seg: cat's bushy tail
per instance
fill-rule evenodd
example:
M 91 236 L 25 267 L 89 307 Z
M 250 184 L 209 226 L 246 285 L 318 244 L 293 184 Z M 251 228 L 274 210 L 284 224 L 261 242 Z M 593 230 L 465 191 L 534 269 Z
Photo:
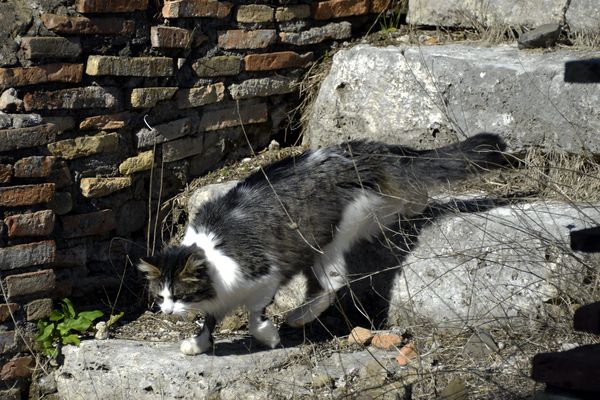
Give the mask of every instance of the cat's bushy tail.
M 416 178 L 422 178 L 427 181 L 447 182 L 464 179 L 475 173 L 504 167 L 508 164 L 505 154 L 506 144 L 500 136 L 490 133 L 480 133 L 462 141 L 440 148 L 428 150 L 410 150 L 408 155 L 406 147 L 390 145 L 389 150 L 393 153 L 409 158 L 404 168 L 409 168 Z

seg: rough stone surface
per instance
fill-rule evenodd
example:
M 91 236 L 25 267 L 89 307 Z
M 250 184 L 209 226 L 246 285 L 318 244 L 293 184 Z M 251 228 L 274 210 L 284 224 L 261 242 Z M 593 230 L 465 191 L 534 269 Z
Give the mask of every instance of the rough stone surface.
M 0 90 L 10 87 L 17 87 L 21 86 L 52 82 L 75 83 L 81 82 L 83 73 L 83 64 L 49 64 L 37 66 L 8 68 L 0 68 Z
M 25 128 L 0 130 L 0 151 L 10 151 L 44 145 L 55 140 L 57 131 L 53 124 L 45 124 L 37 126 Z
M 232 4 L 228 2 L 220 2 L 216 0 L 166 0 L 162 9 L 162 14 L 164 18 L 198 17 L 209 17 L 224 18 L 229 15 L 232 7 Z
M 281 22 L 289 21 L 297 19 L 304 19 L 310 17 L 310 6 L 306 4 L 302 4 L 298 5 L 292 5 L 284 7 L 278 7 L 275 12 L 275 17 L 276 21 Z
M 48 298 L 40 299 L 30 302 L 25 306 L 26 310 L 26 315 L 27 321 L 33 321 L 45 318 L 50 315 L 53 309 L 53 304 L 52 299 Z
M 29 236 L 46 236 L 51 234 L 54 228 L 54 215 L 52 211 L 48 210 L 44 210 L 33 213 L 21 214 L 7 217 L 3 220 L 8 229 L 8 237 Z
M 368 345 L 375 335 L 368 329 L 360 327 L 353 328 L 348 337 L 348 343 L 355 343 L 363 345 Z
M 130 175 L 139 172 L 143 171 L 150 170 L 153 164 L 154 156 L 152 150 L 140 153 L 136 156 L 128 158 L 122 162 L 119 166 L 119 172 L 124 175 Z
M 43 121 L 41 115 L 33 113 L 28 113 L 24 114 L 9 114 L 12 120 L 12 128 L 22 128 L 36 126 L 41 125 Z
M 227 49 L 254 49 L 265 48 L 275 43 L 277 36 L 275 30 L 269 29 L 261 29 L 257 30 L 231 30 L 218 32 L 218 44 L 220 48 Z
M 120 104 L 121 94 L 117 88 L 107 87 L 91 86 L 51 91 L 39 91 L 31 93 L 27 93 L 24 98 L 24 106 L 26 111 L 37 110 L 78 109 L 101 108 L 115 108 Z
M 30 243 L 0 248 L 0 270 L 10 270 L 27 267 L 46 264 L 53 262 L 55 257 L 56 249 L 54 241 L 41 241 L 43 242 Z
M 600 14 L 600 4 L 595 0 L 572 0 L 566 13 L 566 21 L 571 31 L 593 34 L 600 32 L 600 25 L 598 22 L 598 17 Z
M 12 165 L 8 164 L 0 164 L 0 183 L 8 183 L 10 182 L 12 178 L 13 170 Z
M 118 149 L 119 137 L 117 133 L 109 133 L 107 134 L 101 134 L 94 136 L 89 136 L 79 137 L 72 139 L 68 139 L 48 144 L 49 151 L 56 156 L 66 159 L 74 159 L 100 153 L 116 151 Z
M 103 75 L 126 76 L 157 77 L 173 75 L 174 71 L 173 59 L 166 57 L 130 57 L 93 55 L 88 57 L 86 69 L 86 74 L 94 76 Z
M 285 51 L 281 52 L 260 54 L 252 54 L 244 57 L 244 70 L 249 71 L 267 71 L 285 68 L 304 68 L 312 61 L 314 56 L 312 52 L 309 52 L 302 55 L 291 51 Z
M 530 146 L 552 149 L 558 147 L 571 152 L 578 152 L 583 149 L 600 154 L 600 141 L 597 133 L 600 129 L 600 119 L 595 107 L 596 99 L 600 99 L 600 86 L 564 83 L 565 62 L 594 57 L 594 53 L 563 50 L 550 53 L 521 52 L 513 46 L 482 48 L 460 45 L 374 48 L 363 44 L 348 50 L 340 51 L 335 55 L 331 71 L 321 85 L 304 137 L 306 143 L 316 147 L 349 139 L 363 138 L 430 148 L 458 140 L 463 134 L 470 135 L 483 131 L 497 132 L 506 139 L 511 150 L 518 151 Z
M 312 11 L 313 17 L 317 20 L 322 20 L 367 14 L 370 8 L 371 0 L 330 0 L 313 3 L 313 7 Z
M 224 99 L 225 88 L 222 82 L 214 84 L 186 89 L 180 89 L 177 91 L 176 98 L 177 106 L 181 109 L 199 107 L 208 104 L 219 102 Z
M 25 378 L 31 376 L 33 370 L 34 364 L 34 359 L 30 356 L 25 356 L 23 357 L 17 357 L 13 358 L 3 365 L 0 371 L 0 377 L 4 380 L 9 380 L 21 378 Z
M 130 112 L 123 112 L 115 114 L 107 114 L 95 116 L 88 117 L 82 120 L 79 125 L 79 130 L 103 130 L 107 131 L 120 129 L 126 126 L 130 121 L 132 116 Z
M 377 334 L 372 338 L 371 343 L 373 346 L 384 350 L 388 350 L 397 348 L 401 343 L 402 339 L 399 335 L 391 333 L 387 333 L 383 334 Z
M 32 156 L 30 157 L 26 157 L 17 161 L 14 165 L 14 176 L 20 178 L 37 178 L 48 177 L 52 173 L 56 160 L 56 158 L 52 156 Z
M 9 88 L 4 90 L 0 96 L 0 110 L 7 112 L 19 112 L 23 110 L 23 102 L 18 96 L 18 94 L 15 88 Z
M 180 48 L 182 49 L 191 47 L 192 41 L 192 32 L 186 29 L 182 28 L 166 26 L 151 26 L 150 37 L 152 47 L 161 48 Z
M 186 137 L 165 143 L 162 150 L 162 158 L 164 162 L 171 162 L 186 158 L 198 154 L 202 153 L 204 149 L 205 139 L 203 135 L 198 135 L 193 137 Z
M 109 13 L 130 12 L 140 10 L 146 10 L 148 7 L 148 0 L 130 0 L 126 1 L 118 0 L 77 0 L 76 7 L 77 11 L 81 13 Z
M 193 68 L 198 77 L 203 77 L 233 76 L 240 73 L 241 69 L 241 58 L 237 56 L 216 56 L 214 57 L 198 60 L 193 64 Z
M 434 0 L 410 0 L 407 18 L 409 24 L 422 25 L 459 26 L 469 27 L 479 24 L 490 27 L 501 26 L 523 26 L 532 27 L 548 23 L 560 23 L 564 17 L 564 10 L 569 0 L 530 0 L 526 2 L 517 2 L 509 0 L 500 0 L 487 2 L 454 0 L 449 0 L 441 2 Z
M 2 303 L 4 304 L 0 304 L 0 322 L 4 322 L 5 321 L 9 318 L 11 318 L 11 314 L 13 314 L 19 309 L 19 305 L 15 303 Z
M 517 319 L 535 316 L 541 304 L 577 290 L 584 283 L 585 265 L 563 250 L 569 248 L 569 231 L 596 225 L 600 217 L 600 207 L 538 202 L 494 207 L 491 201 L 466 200 L 449 206 L 447 215 L 442 214 L 424 225 L 420 231 L 417 244 L 403 262 L 402 275 L 395 283 L 390 301 L 390 322 L 401 325 L 414 318 L 429 321 L 446 328 L 457 328 L 468 326 L 500 325 L 508 319 L 515 323 Z M 466 209 L 489 208 L 475 213 L 456 213 L 451 209 Z
M 148 147 L 181 137 L 192 133 L 198 123 L 197 117 L 186 117 L 155 126 L 153 130 L 150 130 L 146 128 L 142 128 L 136 135 L 138 139 L 138 148 Z
M 63 230 L 63 237 L 68 238 L 98 235 L 108 232 L 116 228 L 116 221 L 114 213 L 112 210 L 103 210 L 84 214 L 71 215 L 63 216 L 61 219 Z
M 524 33 L 518 38 L 518 44 L 520 49 L 527 48 L 547 48 L 555 45 L 559 37 L 562 30 L 561 26 L 556 23 L 552 24 L 545 24 Z
M 82 195 L 87 198 L 93 198 L 106 196 L 115 192 L 131 186 L 132 182 L 131 177 L 109 177 L 105 178 L 81 178 L 80 185 Z
M 337 40 L 346 39 L 351 36 L 351 24 L 346 21 L 336 23 L 332 23 L 319 27 L 315 27 L 308 30 L 296 33 L 297 32 L 280 32 L 279 36 L 282 43 L 296 45 L 305 45 L 321 43 L 327 40 Z
M 155 106 L 158 102 L 168 100 L 174 96 L 178 89 L 177 87 L 146 87 L 144 88 L 136 88 L 132 90 L 130 100 L 131 106 L 134 108 L 150 108 Z
M 264 23 L 273 21 L 274 17 L 274 9 L 270 6 L 259 4 L 251 4 L 247 5 L 242 5 L 238 7 L 236 15 L 236 21 L 242 23 Z
M 40 16 L 41 21 L 47 29 L 60 35 L 66 34 L 89 35 L 118 35 L 129 36 L 134 32 L 135 22 L 127 19 L 115 17 L 91 18 L 83 17 L 58 15 L 56 14 L 45 13 Z
M 13 207 L 46 203 L 52 200 L 55 189 L 55 184 L 51 183 L 45 183 L 47 184 L 29 185 L 21 185 L 4 187 L 0 187 L 0 206 L 9 207 Z
M 53 289 L 56 283 L 56 279 L 54 271 L 48 268 L 47 270 L 8 276 L 5 280 L 7 291 L 9 298 L 36 294 L 46 292 Z
M 245 80 L 239 84 L 233 84 L 228 87 L 232 98 L 236 100 L 257 97 L 263 97 L 290 93 L 296 90 L 298 85 L 296 80 L 294 79 L 281 76 L 275 76 L 275 77 L 252 79 Z
M 43 59 L 47 58 L 58 59 L 71 59 L 76 58 L 80 55 L 82 50 L 79 38 L 49 37 L 24 37 L 21 42 L 21 47 L 27 59 Z
M 268 110 L 266 104 L 262 103 L 256 104 L 240 105 L 239 109 L 234 105 L 218 109 L 203 112 L 200 120 L 199 129 L 209 131 L 227 128 L 236 126 L 266 122 L 268 118 Z

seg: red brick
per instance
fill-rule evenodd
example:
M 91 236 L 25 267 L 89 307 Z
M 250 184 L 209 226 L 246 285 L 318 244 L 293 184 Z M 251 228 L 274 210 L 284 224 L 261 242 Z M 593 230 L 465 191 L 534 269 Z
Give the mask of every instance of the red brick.
M 162 14 L 164 18 L 198 17 L 208 17 L 225 18 L 231 13 L 232 4 L 228 2 L 221 2 L 214 0 L 176 0 L 172 1 L 166 0 L 162 9 Z
M 122 113 L 94 116 L 86 118 L 80 122 L 79 127 L 80 130 L 101 130 L 106 131 L 117 130 L 122 128 L 126 126 L 130 121 L 132 116 L 130 112 L 120 112 Z
M 25 378 L 31 376 L 34 365 L 33 358 L 30 356 L 23 357 L 17 357 L 12 359 L 5 364 L 0 371 L 0 377 L 4 380 L 13 380 L 19 378 Z
M 0 303 L 0 323 L 4 322 L 5 321 L 10 318 L 11 314 L 15 313 L 19 308 L 19 305 L 15 303 L 7 303 L 4 302 Z
M 186 48 L 191 47 L 192 32 L 186 29 L 176 27 L 164 26 L 152 26 L 150 32 L 151 46 L 157 48 Z
M 148 6 L 148 0 L 126 0 L 128 1 L 120 0 L 77 0 L 76 5 L 76 10 L 81 13 L 108 13 L 113 12 L 117 13 L 122 12 L 130 12 L 140 10 L 146 10 Z
M 268 112 L 266 104 L 262 103 L 246 105 L 240 105 L 238 114 L 238 109 L 236 105 L 226 108 L 209 111 L 203 111 L 199 126 L 199 130 L 204 131 L 209 131 L 247 124 L 261 123 L 267 121 L 268 117 Z
M 44 210 L 39 212 L 10 216 L 5 218 L 4 221 L 8 228 L 8 236 L 11 237 L 34 236 L 47 236 L 51 234 L 54 228 L 54 213 L 49 210 Z
M 52 263 L 55 260 L 56 248 L 54 241 L 49 240 L 40 242 L 23 244 L 0 248 L 0 270 L 10 270 L 27 267 Z
M 67 16 L 52 14 L 42 14 L 40 17 L 43 23 L 48 30 L 61 35 L 67 34 L 86 35 L 116 35 L 129 36 L 133 34 L 135 27 L 135 21 L 126 19 L 114 17 L 100 18 L 94 18 Z
M 96 235 L 106 233 L 116 228 L 116 221 L 114 213 L 112 210 L 103 210 L 85 214 L 62 216 L 63 238 L 69 238 Z
M 252 49 L 265 48 L 274 43 L 277 39 L 276 31 L 269 29 L 260 29 L 258 30 L 231 30 L 218 32 L 218 46 L 224 49 Z
M 27 67 L 0 68 L 0 88 L 16 87 L 51 82 L 77 83 L 81 82 L 83 73 L 83 64 L 58 63 L 60 64 L 51 64 Z
M 55 190 L 55 185 L 51 183 L 45 183 L 47 184 L 31 185 L 22 185 L 6 187 L 0 187 L 0 206 L 11 207 L 44 203 L 51 201 Z
M 7 183 L 11 181 L 13 170 L 12 165 L 8 164 L 0 164 L 0 183 Z
M 52 124 L 46 124 L 24 128 L 0 130 L 0 151 L 9 151 L 33 147 L 48 144 L 56 139 L 56 127 Z
M 369 11 L 370 0 L 332 0 L 328 1 L 318 2 L 312 4 L 312 10 L 313 18 L 317 20 L 322 20 L 367 14 Z
M 247 55 L 244 59 L 244 69 L 247 71 L 264 71 L 288 68 L 305 68 L 313 59 L 313 53 L 311 52 L 301 55 L 295 52 L 289 51 L 284 51 L 282 52 L 260 54 L 255 54 Z
M 110 87 L 90 86 L 88 87 L 83 87 L 51 91 L 39 91 L 31 93 L 27 93 L 24 97 L 24 104 L 26 111 L 37 110 L 79 109 L 102 108 L 115 108 L 120 104 L 121 94 L 117 88 Z
M 50 290 L 54 289 L 56 280 L 54 271 L 50 269 L 39 271 L 15 275 L 11 275 L 6 277 L 5 281 L 7 292 L 9 298 L 36 294 L 50 291 Z
M 14 165 L 14 176 L 20 178 L 33 178 L 48 177 L 52 172 L 56 161 L 56 157 L 50 156 L 30 156 L 17 161 Z
M 81 46 L 79 38 L 49 37 L 24 37 L 21 41 L 21 48 L 26 59 L 40 59 L 44 58 L 61 59 L 69 59 L 78 57 L 81 53 Z

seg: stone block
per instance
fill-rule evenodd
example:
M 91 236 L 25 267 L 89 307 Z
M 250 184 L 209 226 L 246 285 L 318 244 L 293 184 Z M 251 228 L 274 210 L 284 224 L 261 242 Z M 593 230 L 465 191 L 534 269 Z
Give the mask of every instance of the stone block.
M 14 207 L 44 203 L 51 201 L 55 190 L 55 184 L 51 183 L 45 183 L 47 184 L 10 186 L 4 187 L 0 187 L 0 206 L 9 207 Z
M 10 151 L 34 147 L 44 145 L 55 140 L 57 131 L 54 125 L 50 124 L 45 124 L 37 126 L 25 128 L 0 130 L 0 151 Z
M 70 160 L 95 154 L 107 152 L 116 152 L 119 148 L 119 137 L 117 133 L 107 133 L 94 136 L 79 137 L 72 139 L 67 139 L 48 144 L 48 148 L 51 153 L 58 157 Z
M 310 17 L 310 6 L 307 4 L 300 4 L 298 5 L 293 5 L 282 7 L 278 7 L 275 12 L 275 20 L 278 22 L 284 22 L 299 19 L 305 19 Z
M 25 307 L 26 311 L 26 317 L 27 321 L 34 321 L 45 318 L 49 316 L 53 309 L 53 304 L 52 299 L 48 298 L 43 298 L 45 299 L 40 299 L 29 302 Z
M 69 16 L 46 13 L 43 13 L 40 18 L 45 27 L 49 30 L 60 35 L 112 35 L 131 36 L 135 28 L 135 21 L 117 17 L 88 18 L 88 17 Z
M 13 169 L 12 165 L 8 164 L 0 164 L 0 183 L 8 183 L 11 181 L 13 173 Z
M 70 238 L 97 235 L 107 233 L 116 228 L 116 222 L 114 212 L 108 209 L 89 213 L 63 216 L 61 219 L 63 230 L 63 238 Z
M 251 4 L 247 5 L 240 5 L 237 10 L 236 15 L 236 21 L 240 23 L 263 23 L 272 22 L 274 19 L 274 9 L 268 5 L 258 4 Z
M 181 49 L 190 48 L 193 43 L 192 31 L 183 28 L 167 26 L 152 26 L 150 32 L 151 46 L 157 48 L 177 48 Z
M 267 71 L 288 68 L 305 68 L 313 61 L 314 55 L 311 51 L 302 55 L 291 51 L 284 51 L 280 52 L 247 55 L 244 58 L 244 71 Z
M 595 0 L 578 0 L 574 1 L 570 1 L 569 6 L 566 11 L 566 22 L 571 32 L 578 32 L 586 34 L 597 35 L 600 31 L 600 25 L 598 22 L 598 17 L 600 14 L 600 4 Z
M 25 113 L 21 114 L 9 114 L 12 120 L 12 128 L 23 128 L 37 126 L 41 125 L 43 121 L 41 115 L 34 113 Z
M 93 198 L 106 196 L 131 186 L 132 181 L 131 177 L 99 177 L 94 178 L 81 178 L 80 185 L 82 195 L 87 198 Z
M 137 132 L 138 144 L 138 148 L 148 147 L 178 138 L 193 133 L 198 123 L 197 117 L 186 117 L 155 126 L 154 130 L 151 130 L 144 128 Z
M 49 64 L 27 67 L 0 68 L 0 90 L 11 87 L 15 87 L 45 83 L 55 82 L 68 83 L 77 83 L 81 82 L 83 73 L 83 64 Z
M 200 17 L 225 18 L 231 13 L 232 4 L 228 2 L 220 2 L 216 0 L 166 0 L 162 9 L 162 14 L 164 18 Z
M 14 176 L 20 178 L 41 178 L 50 176 L 53 170 L 56 160 L 56 158 L 52 156 L 33 156 L 29 157 L 26 157 L 15 162 L 14 167 Z
M 30 243 L 0 248 L 0 270 L 11 270 L 40 265 L 48 264 L 54 261 L 56 251 L 56 247 L 54 241 L 42 241 L 40 242 Z
M 19 309 L 19 305 L 15 303 L 9 303 L 3 302 L 5 303 L 0 304 L 0 323 L 2 323 L 11 318 L 11 314 L 14 314 Z M 2 349 L 0 345 L 0 354 L 2 351 Z
M 29 356 L 24 356 L 20 357 L 15 357 L 10 360 L 4 364 L 0 370 L 0 378 L 7 381 L 16 379 L 21 378 L 26 378 L 31 376 L 35 363 L 33 357 Z
M 336 23 L 331 23 L 320 27 L 316 27 L 300 32 L 279 32 L 280 41 L 285 44 L 300 45 L 307 45 L 320 43 L 329 40 L 339 40 L 351 38 L 351 24 L 346 21 Z
M 238 108 L 235 104 L 223 108 L 211 110 L 204 110 L 200 119 L 199 128 L 200 131 L 212 131 L 236 126 L 266 122 L 268 119 L 268 110 L 266 104 L 262 103 L 252 104 L 245 104 L 241 103 Z
M 192 137 L 186 137 L 164 143 L 162 147 L 163 163 L 171 162 L 186 158 L 203 152 L 204 148 L 204 143 L 205 139 L 201 133 L 200 135 Z
M 271 29 L 259 29 L 257 30 L 230 30 L 218 32 L 218 46 L 223 49 L 256 49 L 265 48 L 275 43 L 277 39 L 276 31 Z
M 253 79 L 249 79 L 238 84 L 233 84 L 229 86 L 229 91 L 233 100 L 245 99 L 255 97 L 264 97 L 290 93 L 296 90 L 298 86 L 297 80 L 281 76 L 277 76 L 273 77 Z
M 370 10 L 370 0 L 330 0 L 326 1 L 312 3 L 312 15 L 315 20 L 325 20 L 335 18 L 340 18 L 367 14 Z
M 211 77 L 230 76 L 239 74 L 241 70 L 241 58 L 237 56 L 217 56 L 198 60 L 192 66 L 198 77 Z
M 56 280 L 54 271 L 50 269 L 45 270 L 9 276 L 5 279 L 8 297 L 11 298 L 38 294 L 50 291 L 55 287 Z
M 176 96 L 176 101 L 178 108 L 183 109 L 188 108 L 199 107 L 208 104 L 219 102 L 224 99 L 225 88 L 222 82 L 204 86 L 178 90 Z
M 5 218 L 4 221 L 8 229 L 8 236 L 11 237 L 36 236 L 47 236 L 51 234 L 54 228 L 54 214 L 50 209 L 37 212 L 10 216 Z
M 122 113 L 111 114 L 107 114 L 95 116 L 88 117 L 82 120 L 79 125 L 79 130 L 99 130 L 106 131 L 117 130 L 125 127 L 130 121 L 133 115 L 129 112 L 120 112 Z
M 26 111 L 37 110 L 81 109 L 102 108 L 115 108 L 119 106 L 121 102 L 121 94 L 118 88 L 93 86 L 85 87 L 57 90 L 55 91 L 39 91 L 31 93 L 27 93 L 24 97 L 24 106 Z
M 143 152 L 133 157 L 128 158 L 119 165 L 119 172 L 124 175 L 130 175 L 139 172 L 149 170 L 152 168 L 153 163 L 154 159 L 154 155 L 152 150 Z
M 143 11 L 147 9 L 148 5 L 148 0 L 129 0 L 125 1 L 121 0 L 77 0 L 75 5 L 78 12 L 83 13 L 114 13 L 131 12 L 140 10 Z
M 79 38 L 49 37 L 24 37 L 21 41 L 21 48 L 24 54 L 27 59 L 43 59 L 47 58 L 54 59 L 69 59 L 76 58 L 80 55 L 82 50 Z
M 136 88 L 132 90 L 130 100 L 131 106 L 134 108 L 150 108 L 156 106 L 157 103 L 171 99 L 174 96 L 178 89 L 177 87 L 146 87 L 144 88 Z
M 92 55 L 88 57 L 86 69 L 86 74 L 93 76 L 107 75 L 122 76 L 156 77 L 171 76 L 174 74 L 174 68 L 173 59 L 166 57 L 136 57 L 108 56 Z

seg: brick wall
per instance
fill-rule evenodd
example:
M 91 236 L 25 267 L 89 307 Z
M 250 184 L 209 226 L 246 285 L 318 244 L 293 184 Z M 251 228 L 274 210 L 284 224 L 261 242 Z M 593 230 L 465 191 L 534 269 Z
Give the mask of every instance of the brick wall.
M 17 396 L 21 382 L 29 375 L 33 360 L 26 350 L 34 322 L 50 313 L 54 300 L 69 295 L 98 303 L 107 302 L 107 293 L 113 293 L 126 262 L 124 255 L 134 257 L 145 251 L 150 187 L 153 210 L 157 207 L 159 192 L 163 200 L 180 190 L 189 180 L 221 165 L 225 160 L 240 157 L 249 152 L 244 133 L 257 150 L 288 125 L 285 113 L 298 105 L 297 84 L 307 69 L 336 41 L 348 40 L 370 26 L 377 14 L 386 8 L 388 0 L 272 1 L 160 0 L 47 0 L 31 10 L 21 24 L 0 38 L 2 51 L 10 56 L 0 58 L 0 234 L 0 268 L 4 301 L 0 305 L 0 373 L 4 382 L 0 396 Z M 156 131 L 147 130 L 142 119 L 145 114 Z M 8 16 L 7 8 L 19 2 L 8 0 L 1 12 Z M 118 236 L 129 240 L 110 240 Z M 24 12 L 15 5 L 16 14 Z

